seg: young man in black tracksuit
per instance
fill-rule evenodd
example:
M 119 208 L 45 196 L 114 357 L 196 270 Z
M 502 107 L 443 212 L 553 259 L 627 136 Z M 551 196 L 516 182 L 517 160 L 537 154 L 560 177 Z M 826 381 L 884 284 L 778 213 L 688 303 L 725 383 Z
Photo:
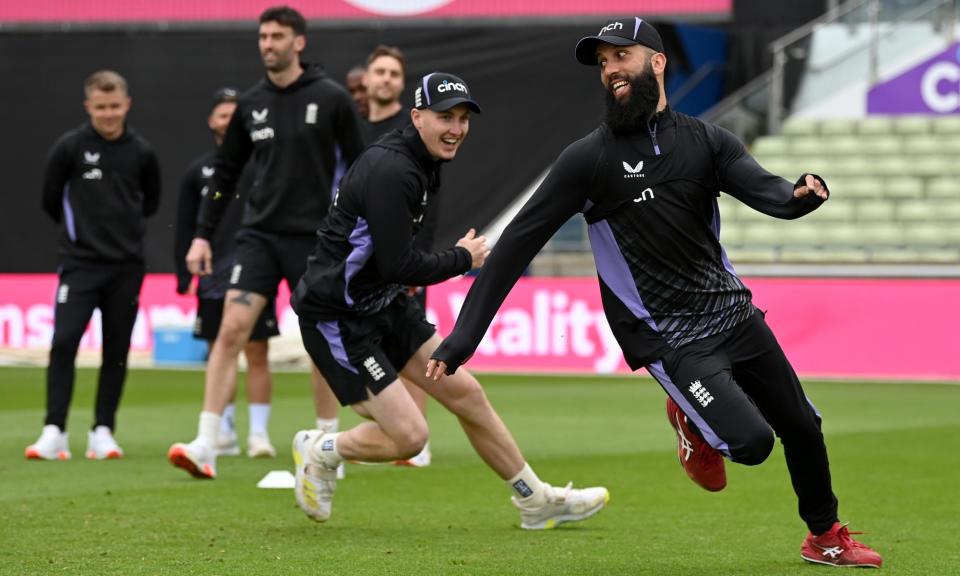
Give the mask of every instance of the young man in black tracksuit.
M 212 346 L 220 327 L 226 293 L 233 264 L 234 236 L 241 223 L 245 201 L 252 179 L 252 170 L 244 169 L 237 186 L 236 200 L 230 203 L 222 220 L 211 238 L 212 249 L 217 255 L 212 274 L 200 277 L 195 284 L 184 260 L 195 233 L 198 211 L 203 197 L 209 192 L 216 154 L 214 149 L 205 153 L 191 163 L 182 178 L 177 208 L 174 257 L 177 273 L 177 293 L 197 295 L 197 311 L 193 337 L 205 340 Z M 247 441 L 247 456 L 252 457 L 272 457 L 276 455 L 267 433 L 272 387 L 272 379 L 268 359 L 268 338 L 279 335 L 275 305 L 271 299 L 261 313 L 244 348 L 247 365 L 246 385 L 249 414 L 249 433 Z M 238 92 L 231 88 L 221 88 L 215 94 L 207 123 L 217 146 L 221 145 L 228 125 L 237 105 Z M 224 410 L 216 448 L 217 455 L 238 455 L 240 450 L 235 429 L 235 407 L 232 399 Z
M 87 459 L 121 458 L 123 452 L 114 439 L 115 417 L 125 380 L 131 335 L 138 312 L 138 298 L 145 270 L 143 250 L 145 219 L 157 211 L 161 188 L 159 164 L 150 144 L 124 123 L 131 104 L 125 79 L 114 71 L 104 70 L 92 74 L 85 82 L 85 106 L 91 121 L 61 137 L 51 151 L 44 183 L 42 203 L 44 211 L 60 226 L 60 268 L 56 302 L 54 332 L 47 375 L 47 409 L 44 429 L 38 441 L 25 450 L 29 459 L 70 459 L 66 423 L 75 380 L 75 361 L 79 343 L 95 308 L 102 312 L 102 357 L 93 428 L 88 434 Z
M 267 77 L 239 97 L 238 105 L 214 163 L 213 185 L 201 204 L 196 233 L 186 258 L 191 274 L 210 275 L 213 257 L 209 241 L 234 193 L 236 182 L 249 158 L 254 164 L 254 178 L 241 227 L 236 236 L 236 262 L 232 268 L 222 323 L 208 360 L 204 401 L 197 438 L 188 444 L 175 443 L 168 452 L 170 462 L 199 478 L 215 477 L 215 446 L 222 412 L 235 391 L 237 358 L 265 304 L 276 295 L 279 282 L 284 279 L 292 288 L 303 273 L 317 226 L 327 212 L 337 181 L 364 146 L 357 115 L 346 91 L 315 66 L 301 62 L 300 55 L 306 44 L 304 16 L 289 7 L 268 8 L 260 17 L 259 46 Z M 316 370 L 313 377 L 318 423 L 331 428 L 336 426 L 336 400 Z
M 416 107 L 411 113 L 413 126 L 388 134 L 366 149 L 345 177 L 331 211 L 318 231 L 319 239 L 291 302 L 298 314 L 305 347 L 343 405 L 351 405 L 362 415 L 373 420 L 341 433 L 309 429 L 296 434 L 293 447 L 296 470 L 295 496 L 299 506 L 312 519 L 323 522 L 331 516 L 337 466 L 345 460 L 379 462 L 411 457 L 421 451 L 428 438 L 426 420 L 399 379 L 399 375 L 419 386 L 455 414 L 478 454 L 508 485 L 525 529 L 546 529 L 566 521 L 581 520 L 599 511 L 609 498 L 605 488 L 558 489 L 540 481 L 524 460 L 512 436 L 487 400 L 478 382 L 464 370 L 441 385 L 425 378 L 427 355 L 440 341 L 419 304 L 408 295 L 406 287 L 434 284 L 482 265 L 487 253 L 485 241 L 471 230 L 452 248 L 436 253 L 417 250 L 413 242 L 429 204 L 436 196 L 440 164 L 454 158 L 469 129 L 470 113 L 480 111 L 460 77 L 436 72 L 424 77 L 415 94 Z
M 394 46 L 378 45 L 367 57 L 363 81 L 367 98 L 367 115 L 363 122 L 366 132 L 367 143 L 371 144 L 386 134 L 406 128 L 411 122 L 409 110 L 404 108 L 400 100 L 404 89 L 406 68 L 405 58 L 401 50 Z M 438 210 L 435 204 L 424 216 L 423 222 L 419 225 L 414 248 L 430 253 L 438 219 Z M 412 458 L 401 460 L 397 464 L 421 467 L 429 466 L 433 458 L 427 442 L 422 451 Z M 420 410 L 426 416 L 428 401 L 426 394 L 417 386 L 405 381 L 405 386 Z M 412 286 L 407 289 L 426 313 L 426 286 Z
M 798 379 L 719 242 L 720 220 L 716 198 L 722 190 L 757 210 L 779 218 L 797 218 L 819 207 L 829 194 L 822 178 L 804 173 L 795 184 L 766 172 L 747 154 L 742 144 L 726 130 L 670 110 L 662 87 L 666 61 L 661 38 L 653 26 L 636 17 L 608 22 L 597 36 L 584 37 L 577 46 L 576 57 L 582 64 L 600 66 L 601 80 L 607 91 L 607 118 L 598 129 L 566 148 L 537 192 L 506 229 L 488 263 L 469 292 L 452 333 L 433 354 L 429 372 L 435 378 L 452 373 L 471 356 L 507 293 L 538 250 L 567 219 L 578 212 L 587 220 L 605 314 L 632 370 L 646 367 L 668 394 L 668 416 L 678 435 L 678 455 L 689 477 L 711 491 L 726 486 L 723 457 L 748 465 L 760 464 L 771 452 L 775 434 L 781 438 L 801 516 L 811 531 L 802 545 L 802 557 L 808 561 L 836 565 L 880 566 L 879 554 L 854 540 L 839 522 L 819 415 L 806 397 Z

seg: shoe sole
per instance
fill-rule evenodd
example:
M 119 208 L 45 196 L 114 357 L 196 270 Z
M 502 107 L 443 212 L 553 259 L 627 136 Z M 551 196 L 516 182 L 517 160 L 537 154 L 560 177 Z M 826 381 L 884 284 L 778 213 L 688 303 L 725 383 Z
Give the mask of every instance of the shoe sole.
M 215 479 L 215 474 L 209 464 L 204 465 L 203 469 L 199 468 L 188 456 L 182 448 L 176 447 L 172 447 L 168 453 L 168 459 L 173 466 L 180 468 L 186 471 L 194 477 L 200 479 Z
M 68 452 L 62 451 L 57 454 L 55 458 L 46 458 L 40 454 L 40 452 L 36 450 L 25 450 L 25 458 L 29 460 L 37 460 L 60 461 L 65 461 L 71 459 L 71 454 Z
M 801 553 L 801 557 L 805 562 L 816 564 L 840 568 L 881 568 L 881 565 L 871 564 L 837 564 L 820 560 L 808 558 Z
M 586 512 L 581 514 L 569 514 L 553 517 L 541 523 L 530 525 L 521 523 L 521 528 L 527 530 L 550 530 L 564 523 L 585 520 L 595 515 L 603 509 L 610 500 L 610 494 L 607 492 L 602 502 Z
M 103 455 L 98 457 L 94 451 L 86 451 L 85 457 L 90 460 L 103 460 L 118 459 L 122 457 L 123 455 L 122 451 L 113 451 L 113 450 Z

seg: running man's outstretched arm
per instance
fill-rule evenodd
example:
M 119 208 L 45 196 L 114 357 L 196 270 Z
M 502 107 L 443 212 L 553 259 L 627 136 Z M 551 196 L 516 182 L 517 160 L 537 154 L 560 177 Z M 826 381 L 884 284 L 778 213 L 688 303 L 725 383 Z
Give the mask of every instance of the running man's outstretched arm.
M 541 185 L 505 230 L 470 290 L 460 312 L 453 331 L 433 354 L 428 369 L 428 375 L 438 380 L 443 373 L 451 374 L 472 355 L 506 296 L 533 258 L 558 229 L 571 217 L 585 209 L 597 155 L 587 144 L 591 140 L 585 139 L 572 144 L 562 153 Z

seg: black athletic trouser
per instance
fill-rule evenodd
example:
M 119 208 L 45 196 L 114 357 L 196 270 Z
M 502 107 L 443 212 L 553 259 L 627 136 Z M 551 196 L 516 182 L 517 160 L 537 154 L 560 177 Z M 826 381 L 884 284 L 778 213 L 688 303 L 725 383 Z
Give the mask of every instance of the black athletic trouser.
M 711 445 L 739 464 L 756 465 L 765 460 L 773 448 L 774 434 L 781 439 L 793 487 L 799 502 L 799 514 L 813 533 L 818 534 L 828 530 L 836 520 L 838 503 L 832 489 L 827 452 L 820 426 L 821 418 L 805 395 L 797 376 L 761 314 L 758 310 L 752 317 L 729 331 L 680 347 L 647 367 Z
M 95 410 L 94 427 L 101 425 L 114 429 L 116 412 L 120 401 L 127 369 L 127 360 L 132 332 L 137 316 L 139 294 L 144 274 L 143 268 L 129 269 L 82 267 L 72 267 L 61 272 L 56 297 L 54 332 L 47 375 L 47 412 L 45 424 L 54 424 L 64 431 L 74 386 L 76 354 L 82 337 L 95 308 L 100 308 L 102 324 L 102 357 Z

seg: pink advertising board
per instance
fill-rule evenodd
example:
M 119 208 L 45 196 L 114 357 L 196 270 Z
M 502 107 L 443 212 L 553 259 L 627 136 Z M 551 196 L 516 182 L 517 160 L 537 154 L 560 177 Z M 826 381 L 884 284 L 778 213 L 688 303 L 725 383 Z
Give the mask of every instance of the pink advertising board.
M 767 312 L 767 319 L 799 374 L 806 376 L 938 380 L 960 380 L 960 339 L 955 335 L 960 318 L 960 280 L 747 278 L 758 306 Z M 611 373 L 628 371 L 602 313 L 595 278 L 523 278 L 510 294 L 468 367 L 480 371 Z M 0 275 L 0 348 L 46 347 L 51 339 L 55 275 Z M 172 275 L 148 275 L 141 296 L 141 308 L 132 344 L 136 350 L 151 350 L 153 329 L 159 325 L 190 325 L 195 311 L 194 299 L 175 295 Z M 472 281 L 465 278 L 430 288 L 427 314 L 443 335 L 451 329 Z M 289 293 L 284 288 L 277 302 L 282 333 L 296 333 L 297 319 L 288 305 Z M 84 339 L 86 349 L 99 346 L 99 331 L 94 322 Z
M 569 17 L 592 15 L 611 17 L 637 14 L 645 17 L 686 14 L 729 14 L 732 9 L 732 0 L 647 0 L 641 4 L 631 0 L 596 0 L 589 2 L 574 0 L 504 0 L 493 2 L 485 0 L 302 0 L 292 4 L 309 19 L 380 19 L 394 17 L 436 18 Z M 136 0 L 30 0 L 23 2 L 0 2 L 0 22 L 124 22 L 228 20 L 254 21 L 268 4 L 260 0 L 172 0 L 158 1 Z

